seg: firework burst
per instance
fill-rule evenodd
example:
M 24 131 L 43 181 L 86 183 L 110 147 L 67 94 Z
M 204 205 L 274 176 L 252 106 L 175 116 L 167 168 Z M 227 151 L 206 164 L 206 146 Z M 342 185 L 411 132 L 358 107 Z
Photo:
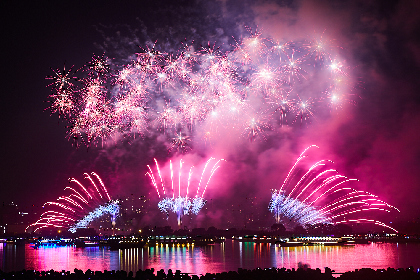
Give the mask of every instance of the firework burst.
M 67 195 L 58 197 L 56 201 L 50 202 L 46 202 L 43 207 L 45 210 L 37 221 L 26 228 L 27 231 L 30 227 L 35 232 L 44 228 L 53 228 L 66 229 L 73 233 L 79 228 L 87 228 L 92 221 L 106 214 L 110 214 L 112 224 L 115 225 L 115 220 L 119 212 L 119 202 L 111 199 L 107 190 L 101 179 L 96 173 L 92 172 L 91 174 L 85 173 L 85 179 L 90 182 L 90 186 L 85 186 L 72 177 L 69 181 L 73 186 L 69 186 L 64 189 Z
M 370 222 L 387 228 L 397 232 L 395 229 L 380 221 L 366 218 L 369 213 L 399 211 L 398 209 L 379 199 L 377 196 L 364 191 L 360 191 L 353 188 L 351 183 L 358 180 L 348 178 L 338 173 L 333 167 L 333 162 L 328 160 L 321 160 L 311 165 L 307 170 L 303 168 L 304 164 L 307 160 L 307 150 L 317 147 L 313 145 L 307 148 L 298 158 L 286 177 L 280 188 L 272 191 L 272 197 L 269 204 L 269 209 L 275 216 L 277 223 L 283 223 L 289 230 L 298 225 L 306 227 L 321 224 L 330 224 Z
M 177 217 L 178 225 L 181 225 L 181 220 L 183 215 L 198 214 L 206 202 L 204 196 L 211 179 L 223 160 L 217 160 L 214 158 L 210 158 L 205 164 L 200 176 L 199 180 L 193 180 L 193 170 L 194 166 L 190 167 L 189 171 L 186 175 L 183 170 L 183 163 L 182 158 L 179 162 L 178 168 L 174 167 L 171 160 L 169 164 L 169 180 L 164 180 L 162 172 L 156 159 L 155 160 L 156 168 L 154 173 L 152 169 L 148 164 L 149 172 L 145 173 L 150 177 L 152 183 L 157 193 L 160 200 L 158 206 L 161 211 L 167 214 L 167 218 L 170 212 L 176 213 Z
M 317 116 L 319 111 L 331 108 L 340 108 L 345 100 L 349 100 L 349 89 L 352 83 L 346 63 L 337 54 L 338 50 L 323 47 L 319 41 L 309 42 L 305 40 L 300 41 L 276 42 L 269 38 L 263 38 L 259 32 L 237 42 L 233 50 L 224 52 L 214 44 L 202 47 L 184 43 L 177 53 L 167 53 L 156 49 L 156 45 L 140 49 L 132 61 L 122 66 L 116 65 L 104 55 L 94 57 L 79 73 L 85 77 L 77 78 L 72 70 L 56 70 L 53 76 L 47 78 L 52 80 L 51 111 L 63 117 L 70 123 L 69 135 L 89 145 L 113 139 L 118 135 L 125 135 L 124 139 L 138 135 L 146 136 L 158 132 L 163 133 L 168 141 L 174 140 L 174 146 L 183 148 L 185 144 L 181 137 L 188 135 L 191 145 L 204 139 L 201 134 L 206 131 L 206 142 L 222 137 L 224 130 L 246 138 L 264 138 L 263 129 L 276 131 L 276 126 L 301 124 L 309 121 Z M 250 117 L 256 112 L 263 112 L 258 119 Z

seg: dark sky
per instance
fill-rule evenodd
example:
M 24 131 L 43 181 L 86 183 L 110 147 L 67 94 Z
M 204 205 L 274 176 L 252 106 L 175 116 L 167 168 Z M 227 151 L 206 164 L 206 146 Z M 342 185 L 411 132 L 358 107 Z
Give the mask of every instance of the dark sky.
M 247 197 L 255 196 L 262 200 L 260 213 L 266 213 L 270 190 L 276 188 L 302 150 L 310 144 L 319 145 L 321 157 L 334 160 L 339 171 L 349 177 L 359 179 L 359 189 L 371 192 L 400 209 L 399 219 L 420 219 L 418 200 L 420 193 L 420 97 L 419 93 L 420 37 L 420 5 L 415 1 L 310 1 L 227 1 L 110 1 L 105 4 L 100 1 L 66 1 L 26 3 L 14 1 L 4 1 L 0 3 L 1 17 L 2 92 L 1 97 L 1 201 L 17 203 L 21 207 L 40 205 L 61 195 L 69 177 L 83 178 L 83 172 L 97 171 L 101 176 L 113 196 L 134 195 L 155 195 L 145 175 L 147 164 L 153 164 L 153 156 L 163 161 L 173 156 L 162 146 L 155 145 L 150 138 L 124 141 L 108 146 L 75 147 L 66 137 L 67 124 L 47 109 L 51 87 L 45 77 L 53 74 L 50 68 L 80 68 L 90 60 L 93 54 L 100 55 L 105 54 L 121 65 L 138 50 L 137 45 L 146 46 L 157 39 L 159 46 L 177 50 L 183 43 L 194 41 L 198 46 L 208 41 L 230 49 L 233 42 L 247 36 L 245 26 L 262 32 L 262 36 L 281 41 L 305 40 L 319 34 L 340 49 L 340 53 L 348 66 L 354 105 L 346 106 L 338 116 L 319 116 L 303 127 L 294 127 L 277 137 L 255 143 L 240 144 L 237 148 L 223 154 L 223 149 L 214 149 L 217 154 L 231 161 L 220 169 L 223 190 L 211 193 L 222 205 L 233 199 L 243 206 Z M 216 221 L 222 214 L 218 210 L 210 214 Z M 210 156 L 209 149 L 199 155 Z M 194 149 L 188 156 L 196 156 Z

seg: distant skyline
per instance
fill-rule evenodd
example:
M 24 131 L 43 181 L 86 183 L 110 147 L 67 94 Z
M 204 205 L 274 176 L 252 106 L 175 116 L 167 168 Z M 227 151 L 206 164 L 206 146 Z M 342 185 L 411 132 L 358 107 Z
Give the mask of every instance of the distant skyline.
M 149 177 L 145 175 L 155 158 L 167 168 L 169 162 L 184 159 L 185 165 L 202 166 L 209 157 L 226 159 L 214 176 L 206 192 L 206 199 L 213 209 L 196 218 L 196 226 L 211 225 L 219 227 L 221 219 L 233 219 L 241 217 L 235 209 L 251 213 L 255 217 L 267 217 L 267 224 L 274 223 L 275 219 L 268 209 L 272 189 L 278 189 L 298 156 L 305 147 L 314 144 L 320 147 L 316 158 L 332 160 L 340 174 L 359 180 L 355 188 L 374 194 L 402 211 L 381 218 L 385 222 L 411 221 L 420 222 L 418 199 L 420 192 L 420 110 L 419 85 L 420 45 L 418 29 L 420 5 L 413 1 L 370 2 L 358 1 L 226 1 L 195 1 L 156 1 L 113 3 L 90 2 L 30 3 L 0 3 L 3 45 L 2 86 L 1 201 L 7 203 L 13 202 L 22 207 L 39 206 L 62 195 L 69 178 L 83 179 L 84 172 L 97 172 L 102 178 L 112 197 L 145 196 L 156 202 L 156 208 L 139 223 L 147 224 L 162 216 L 157 206 L 158 197 Z M 198 137 L 207 127 L 202 125 L 190 130 L 191 143 L 187 149 L 171 148 L 172 137 L 153 127 L 145 133 L 102 145 L 101 141 L 89 146 L 80 143 L 77 148 L 68 133 L 70 122 L 50 111 L 53 89 L 47 77 L 55 74 L 51 69 L 80 69 L 95 57 L 106 55 L 111 63 L 111 76 L 130 64 L 138 53 L 155 45 L 158 51 L 176 55 L 180 49 L 190 45 L 196 51 L 208 46 L 233 56 L 236 46 L 257 33 L 268 47 L 277 43 L 289 44 L 288 58 L 301 56 L 314 39 L 327 42 L 331 62 L 337 57 L 346 68 L 341 78 L 347 82 L 344 90 L 349 100 L 337 110 L 321 106 L 328 96 L 323 86 L 332 84 L 327 89 L 338 88 L 336 78 L 317 71 L 319 60 L 308 60 L 315 50 L 300 59 L 313 63 L 302 66 L 298 86 L 290 87 L 295 102 L 308 95 L 314 100 L 313 113 L 305 115 L 294 108 L 298 120 L 281 123 L 279 112 L 268 111 L 267 99 L 254 98 L 246 87 L 247 83 L 264 87 L 256 62 L 249 68 L 244 60 L 234 59 L 235 63 L 243 63 L 235 77 L 235 89 L 246 97 L 246 105 L 258 114 L 271 117 L 263 132 L 224 129 L 216 140 L 207 142 Z M 159 112 L 158 95 L 150 96 L 145 110 Z M 255 55 L 273 67 L 273 57 L 265 50 Z M 167 92 L 173 106 L 180 91 Z M 115 83 L 109 82 L 109 94 L 116 94 Z M 228 205 L 234 210 L 227 215 L 224 210 Z M 278 88 L 287 89 L 283 81 Z M 80 70 L 77 75 L 88 75 Z M 220 123 L 229 123 L 225 117 Z

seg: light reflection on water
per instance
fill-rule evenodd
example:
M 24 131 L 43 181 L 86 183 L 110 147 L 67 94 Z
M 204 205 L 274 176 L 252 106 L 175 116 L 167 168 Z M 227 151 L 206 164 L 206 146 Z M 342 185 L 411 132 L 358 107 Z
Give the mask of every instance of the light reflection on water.
M 85 271 L 89 269 L 93 271 L 115 270 L 136 271 L 140 269 L 144 270 L 150 268 L 157 270 L 164 269 L 166 273 L 169 269 L 196 274 L 213 273 L 234 270 L 241 268 L 248 269 L 274 267 L 297 268 L 299 263 L 307 264 L 312 268 L 320 268 L 323 272 L 325 267 L 329 267 L 338 272 L 343 272 L 368 267 L 375 269 L 391 267 L 395 268 L 420 267 L 420 244 L 400 244 L 384 243 L 358 244 L 354 246 L 320 246 L 282 247 L 272 244 L 232 241 L 228 239 L 225 243 L 202 247 L 192 246 L 161 246 L 127 249 L 115 251 L 100 247 L 80 248 L 73 246 L 33 248 L 32 244 L 20 245 L 0 244 L 0 269 L 4 271 L 31 269 L 39 270 L 72 271 L 76 268 Z

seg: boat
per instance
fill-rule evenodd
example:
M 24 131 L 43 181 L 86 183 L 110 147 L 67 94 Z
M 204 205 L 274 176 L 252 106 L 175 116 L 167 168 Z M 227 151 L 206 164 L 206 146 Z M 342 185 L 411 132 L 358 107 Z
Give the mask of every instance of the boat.
M 203 246 L 209 245 L 213 245 L 215 244 L 215 240 L 213 238 L 207 237 L 198 236 L 194 237 L 182 236 L 152 236 L 154 237 L 149 237 L 148 243 L 147 241 L 148 246 L 170 245 L 172 245 Z
M 101 247 L 108 246 L 108 242 L 105 240 L 100 239 L 96 238 L 83 237 L 79 237 L 74 240 L 74 244 L 78 247 L 84 248 L 85 247 Z
M 282 247 L 290 247 L 303 246 L 304 244 L 303 242 L 291 241 L 280 240 L 275 243 Z
M 146 243 L 145 239 L 138 237 L 116 237 L 118 238 L 114 238 L 108 239 L 108 243 L 110 250 L 128 249 L 133 248 L 140 248 L 145 247 Z
M 236 240 L 240 242 L 246 242 L 263 243 L 275 243 L 278 241 L 276 237 L 266 236 L 250 235 L 246 235 L 244 236 L 239 236 L 234 238 L 234 240 Z
M 49 247 L 66 246 L 70 246 L 74 245 L 74 243 L 72 239 L 66 239 L 60 238 L 58 239 L 39 239 L 35 241 L 34 246 L 35 248 L 44 247 Z
M 355 243 L 353 239 L 346 237 L 342 237 L 338 238 L 334 237 L 299 237 L 301 238 L 296 238 L 280 240 L 276 243 L 283 247 L 306 246 L 345 246 L 354 245 Z

